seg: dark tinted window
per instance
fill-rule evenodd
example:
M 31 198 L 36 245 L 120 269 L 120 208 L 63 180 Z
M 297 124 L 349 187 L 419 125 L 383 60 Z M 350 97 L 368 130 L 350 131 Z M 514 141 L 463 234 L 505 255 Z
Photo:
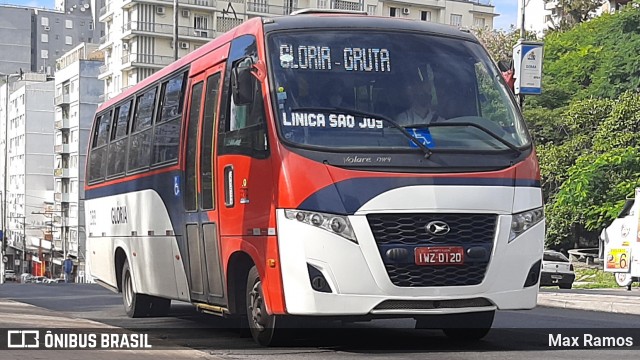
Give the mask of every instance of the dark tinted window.
M 151 145 L 153 133 L 152 127 L 148 129 L 130 136 L 130 145 L 128 157 L 128 171 L 134 171 L 150 166 Z
M 176 119 L 156 125 L 155 128 L 155 133 L 153 151 L 153 164 L 160 164 L 175 161 L 178 157 L 180 130 L 180 124 L 181 126 L 180 118 L 176 118 Z
M 106 161 L 107 147 L 103 146 L 92 150 L 89 157 L 89 182 L 94 182 L 102 180 L 105 178 L 106 165 Z
M 109 133 L 111 118 L 112 111 L 111 110 L 103 114 L 98 117 L 96 125 L 94 134 L 93 147 L 99 147 L 104 145 L 108 143 L 109 137 Z
M 126 151 L 128 142 L 128 138 L 124 138 L 117 140 L 113 140 L 109 145 L 108 163 L 107 176 L 111 177 L 117 175 L 124 174 L 126 167 Z
M 213 131 L 215 123 L 217 120 L 217 109 L 219 88 L 220 74 L 218 73 L 211 76 L 207 79 L 207 84 L 205 104 L 204 115 L 202 126 L 202 146 L 200 162 L 201 174 L 202 200 L 202 209 L 214 209 L 214 182 L 213 151 L 214 147 L 213 142 Z
M 110 130 L 112 110 L 108 110 L 110 111 L 103 113 L 96 118 L 96 120 L 92 142 L 92 149 L 89 156 L 89 182 L 92 183 L 105 179 L 107 154 Z
M 196 210 L 197 204 L 196 160 L 198 139 L 198 125 L 200 114 L 200 110 L 202 98 L 203 82 L 199 82 L 193 86 L 191 95 L 189 116 L 187 134 L 186 174 L 185 175 L 185 206 L 187 210 Z
M 181 124 L 182 105 L 184 82 L 185 74 L 181 74 L 163 83 L 162 90 L 161 117 L 155 127 L 155 131 L 152 164 L 159 164 L 171 162 L 177 160 L 179 149 L 179 139 Z
M 135 132 L 146 128 L 152 125 L 152 121 L 154 108 L 156 95 L 156 88 L 152 88 L 142 95 L 138 96 L 136 103 L 136 108 L 134 124 L 132 132 Z
M 128 132 L 128 126 L 130 115 L 131 110 L 132 100 L 129 100 L 116 108 L 116 115 L 114 121 L 114 127 L 111 138 L 112 140 L 121 138 L 125 136 Z
M 182 112 L 183 101 L 184 78 L 184 74 L 181 74 L 173 78 L 163 84 L 163 95 L 161 115 L 160 122 L 169 121 L 181 116 Z

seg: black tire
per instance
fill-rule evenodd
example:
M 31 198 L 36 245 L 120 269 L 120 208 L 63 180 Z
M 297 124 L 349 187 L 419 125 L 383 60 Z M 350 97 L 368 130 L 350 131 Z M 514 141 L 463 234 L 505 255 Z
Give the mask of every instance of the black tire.
M 572 288 L 572 284 L 560 284 L 559 287 L 561 289 L 570 289 Z
M 135 293 L 133 286 L 132 274 L 128 262 L 125 261 L 122 270 L 122 285 L 121 283 L 123 302 L 127 315 L 132 318 L 137 318 L 147 316 L 151 307 L 151 300 L 147 295 Z
M 284 319 L 283 317 L 268 314 L 264 300 L 262 285 L 257 268 L 254 265 L 248 273 L 246 293 L 246 310 L 248 323 L 250 332 L 255 342 L 262 346 L 273 346 L 282 345 L 286 337 L 283 329 L 277 327 Z
M 485 337 L 491 329 L 495 313 L 495 311 L 488 311 L 484 312 L 480 312 L 463 314 L 456 314 L 455 320 L 451 322 L 452 326 L 442 329 L 445 335 L 453 340 L 463 342 L 470 342 L 477 341 Z

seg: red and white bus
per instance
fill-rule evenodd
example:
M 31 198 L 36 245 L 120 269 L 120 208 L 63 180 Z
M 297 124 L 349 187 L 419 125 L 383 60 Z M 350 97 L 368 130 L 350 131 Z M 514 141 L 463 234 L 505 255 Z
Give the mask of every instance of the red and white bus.
M 416 318 L 418 327 L 442 327 L 449 336 L 483 337 L 490 329 L 497 309 L 530 309 L 536 305 L 545 226 L 538 163 L 532 142 L 517 104 L 489 55 L 473 35 L 455 28 L 424 22 L 349 14 L 305 13 L 275 18 L 255 18 L 212 41 L 101 105 L 97 111 L 88 156 L 85 205 L 88 228 L 88 262 L 92 276 L 101 284 L 122 293 L 129 317 L 167 314 L 171 300 L 190 302 L 203 312 L 247 318 L 254 340 L 267 346 L 277 339 L 283 323 L 298 316 L 333 317 L 356 320 L 395 317 Z M 408 111 L 419 112 L 429 111 L 428 120 L 403 123 Z

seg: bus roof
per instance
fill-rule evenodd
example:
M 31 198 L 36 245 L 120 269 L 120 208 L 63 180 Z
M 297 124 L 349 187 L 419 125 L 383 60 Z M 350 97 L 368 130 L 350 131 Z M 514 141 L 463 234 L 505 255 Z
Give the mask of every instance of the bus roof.
M 349 29 L 374 29 L 395 30 L 427 32 L 437 35 L 444 36 L 457 37 L 477 42 L 477 38 L 469 32 L 453 26 L 440 24 L 417 20 L 374 16 L 333 13 L 311 13 L 291 16 L 282 16 L 265 19 L 265 32 L 290 29 L 328 28 Z
M 455 27 L 422 21 L 362 15 L 335 13 L 301 13 L 303 14 L 266 18 L 257 17 L 247 21 L 235 28 L 174 62 L 109 100 L 100 105 L 97 113 L 130 96 L 135 92 L 185 66 L 207 53 L 232 40 L 235 34 L 245 28 L 255 27 L 257 22 L 264 22 L 265 32 L 283 30 L 306 29 L 377 29 L 426 32 L 434 35 L 455 37 L 478 42 L 474 35 Z

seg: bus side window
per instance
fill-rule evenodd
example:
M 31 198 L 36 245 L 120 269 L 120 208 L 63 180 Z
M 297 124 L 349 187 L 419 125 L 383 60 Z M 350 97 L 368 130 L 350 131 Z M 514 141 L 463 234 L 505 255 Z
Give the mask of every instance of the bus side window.
M 234 104 L 229 76 L 227 75 L 225 85 L 226 89 L 223 96 L 226 100 L 226 115 L 224 121 L 221 121 L 219 150 L 219 154 L 242 154 L 257 158 L 266 158 L 269 153 L 267 138 L 266 118 L 263 95 L 261 85 L 255 77 L 253 77 L 254 84 L 251 85 L 255 91 L 252 102 L 245 105 Z M 251 55 L 255 63 L 257 56 L 255 52 L 257 48 L 255 37 L 251 36 L 242 36 L 233 41 L 227 68 L 228 73 L 244 59 Z
M 127 137 L 129 121 L 131 113 L 132 100 L 129 100 L 116 107 L 111 134 L 111 141 L 109 145 L 107 172 L 107 177 L 112 177 L 123 174 L 126 168 L 126 154 L 128 139 Z
M 160 164 L 174 161 L 178 159 L 179 141 L 184 92 L 186 81 L 184 72 L 174 77 L 163 83 L 162 87 L 159 117 L 155 126 L 152 161 L 152 165 Z
M 134 171 L 148 167 L 150 163 L 151 147 L 153 132 L 152 122 L 157 90 L 157 87 L 154 87 L 143 94 L 137 97 L 135 107 L 133 124 L 131 133 L 128 157 L 128 171 Z
M 104 179 L 106 171 L 107 146 L 109 141 L 110 127 L 112 113 L 112 109 L 102 114 L 97 117 L 91 144 L 91 150 L 89 162 L 89 182 L 94 183 Z

